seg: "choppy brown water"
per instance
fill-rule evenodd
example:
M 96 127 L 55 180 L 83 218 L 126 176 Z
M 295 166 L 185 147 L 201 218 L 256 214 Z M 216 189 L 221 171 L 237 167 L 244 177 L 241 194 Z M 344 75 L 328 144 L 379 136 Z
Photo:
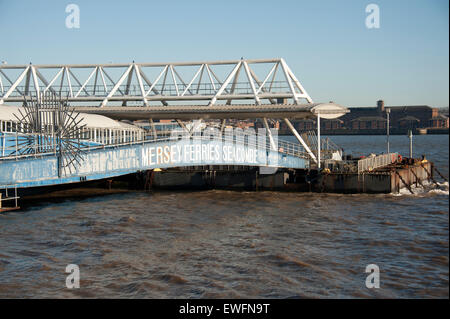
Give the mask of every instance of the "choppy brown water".
M 152 194 L 137 192 L 96 197 L 77 201 L 69 200 L 58 203 L 39 203 L 35 208 L 0 215 L 0 297 L 58 297 L 180 298 L 269 297 L 281 298 L 294 297 L 350 298 L 373 297 L 403 297 L 448 298 L 449 247 L 448 184 L 445 191 L 426 190 L 417 195 L 341 195 L 300 193 L 212 191 L 196 192 L 159 192 Z M 422 150 L 448 175 L 448 136 L 417 136 L 415 145 L 418 152 Z M 347 151 L 369 149 L 376 138 L 382 143 L 383 137 L 334 137 Z M 365 284 L 365 266 L 376 263 L 381 269 L 381 289 L 366 289 Z M 81 272 L 81 289 L 68 290 L 65 286 L 67 264 L 78 264 Z M 404 137 L 393 137 L 393 146 L 401 149 Z

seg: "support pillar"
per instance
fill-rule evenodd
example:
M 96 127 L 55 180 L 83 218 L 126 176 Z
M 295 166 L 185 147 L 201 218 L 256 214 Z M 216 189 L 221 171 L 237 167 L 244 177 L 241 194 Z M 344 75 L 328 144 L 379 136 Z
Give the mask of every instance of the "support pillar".
M 263 118 L 263 121 L 266 129 L 268 133 L 269 139 L 271 146 L 272 150 L 277 151 L 277 145 L 276 145 L 272 135 L 272 133 L 269 127 L 268 123 L 267 118 Z
M 151 117 L 149 120 L 149 122 L 152 130 L 153 136 L 153 140 L 156 140 L 157 138 L 157 134 L 155 126 L 153 121 Z
M 290 121 L 286 118 L 283 119 L 291 131 L 297 139 L 302 145 L 307 152 L 316 164 L 317 163 L 318 163 L 316 156 L 314 155 L 308 146 L 301 137 Z
M 320 126 L 320 114 L 318 111 L 317 116 L 317 142 L 318 148 L 317 152 L 318 156 L 317 162 L 319 170 L 321 167 L 321 143 Z

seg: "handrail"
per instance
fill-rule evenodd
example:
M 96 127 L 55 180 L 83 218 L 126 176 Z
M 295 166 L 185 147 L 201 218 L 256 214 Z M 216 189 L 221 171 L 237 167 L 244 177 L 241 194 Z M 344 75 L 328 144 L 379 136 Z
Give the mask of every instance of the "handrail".
M 176 85 L 172 83 L 158 83 L 153 86 L 144 81 L 142 85 L 146 92 L 151 87 L 159 91 L 164 90 L 164 95 L 178 95 L 176 90 L 183 91 L 187 88 L 201 95 L 210 95 L 215 93 L 216 91 L 215 87 L 222 85 L 223 83 L 213 79 L 214 85 L 211 83 L 193 83 L 189 85 L 186 83 L 177 83 Z M 88 84 L 83 87 L 78 96 L 78 97 L 82 97 L 102 96 L 111 91 L 115 84 L 106 84 L 106 89 L 102 84 L 101 86 Z M 118 88 L 118 93 L 127 92 L 128 95 L 138 95 L 142 94 L 140 85 L 136 84 L 126 85 L 128 84 L 121 84 Z M 271 87 L 271 92 L 288 92 L 290 88 L 287 82 L 283 81 L 272 81 L 268 80 L 266 84 Z M 249 94 L 253 93 L 252 88 L 250 83 L 240 81 L 235 83 L 235 91 L 242 94 L 246 93 Z M 81 87 L 81 85 L 72 84 L 74 85 L 63 85 L 59 88 L 63 96 L 72 89 L 78 91 Z M 19 93 L 26 91 L 26 85 L 18 85 L 15 90 L 11 93 L 10 97 L 19 97 L 24 94 Z M 7 92 L 11 87 L 13 85 L 7 84 L 3 88 L 3 92 Z M 40 90 L 42 91 L 46 89 L 46 85 L 40 85 Z M 4 96 L 0 93 L 0 97 Z
M 79 149 L 83 151 L 118 147 L 123 146 L 127 146 L 139 144 L 147 144 L 166 141 L 181 140 L 183 137 L 170 136 L 166 137 L 159 137 L 155 139 L 145 139 L 145 138 L 152 135 L 145 135 L 143 140 L 129 141 L 110 144 L 87 145 Z M 6 159 L 4 160 L 32 157 L 39 157 L 43 156 L 54 155 L 58 145 L 54 143 L 45 144 L 45 148 L 52 150 L 47 152 L 37 152 L 38 147 L 39 149 L 43 145 L 32 145 L 28 148 L 35 150 L 30 154 L 18 154 L 17 143 L 16 145 L 8 147 L 4 146 L 3 150 L 13 151 L 17 154 L 14 155 L 0 156 L 0 159 Z M 302 158 L 307 158 L 307 154 L 300 144 L 290 142 L 278 139 L 278 150 L 272 150 L 270 143 L 267 139 L 265 145 L 268 151 L 273 151 Z M 242 138 L 235 136 L 232 140 L 228 140 L 226 136 L 221 136 L 221 143 L 229 143 L 231 142 L 235 144 L 258 148 L 260 145 L 257 143 L 250 143 L 248 139 Z M 211 136 L 195 135 L 189 137 L 190 140 L 206 140 L 211 141 Z M 88 143 L 93 143 L 92 141 L 88 140 L 79 140 Z M 16 139 L 19 134 L 15 134 Z
M 363 159 L 358 160 L 358 174 L 363 173 L 361 172 L 369 171 L 382 167 L 389 165 L 396 162 L 398 158 L 398 153 L 386 153 L 388 154 L 384 154 L 372 157 L 368 157 Z
M 5 196 L 7 197 L 3 197 L 3 193 L 0 191 L 0 210 L 2 207 L 2 203 L 5 201 L 9 201 L 14 200 L 15 204 L 15 207 L 18 207 L 18 199 L 20 199 L 20 198 L 17 194 L 17 184 L 9 184 L 5 185 L 0 185 L 0 190 L 3 190 L 5 191 Z M 8 191 L 8 189 L 14 189 L 14 196 L 9 196 Z

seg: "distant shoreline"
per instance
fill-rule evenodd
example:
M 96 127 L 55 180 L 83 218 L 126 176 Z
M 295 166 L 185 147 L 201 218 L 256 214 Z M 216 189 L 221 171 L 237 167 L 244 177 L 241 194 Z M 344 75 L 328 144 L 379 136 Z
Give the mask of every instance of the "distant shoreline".
M 321 135 L 333 136 L 360 135 L 386 135 L 386 130 L 363 130 L 365 131 L 359 130 L 325 130 L 321 129 Z M 413 135 L 449 135 L 449 129 L 448 128 L 444 129 L 413 129 Z M 391 129 L 390 135 L 407 135 L 409 130 L 397 130 Z M 279 130 L 279 135 L 292 135 L 290 131 L 286 130 Z M 300 134 L 307 131 L 299 131 Z M 315 131 L 318 129 L 312 129 Z

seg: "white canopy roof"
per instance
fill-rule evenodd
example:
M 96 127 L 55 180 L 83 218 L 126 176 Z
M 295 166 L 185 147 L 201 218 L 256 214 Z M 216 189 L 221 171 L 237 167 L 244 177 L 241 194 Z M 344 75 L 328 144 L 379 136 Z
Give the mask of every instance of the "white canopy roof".
M 331 103 L 321 103 L 317 105 L 313 106 L 311 110 L 313 114 L 317 115 L 320 114 L 320 117 L 326 119 L 335 119 L 340 117 L 349 112 L 350 111 L 346 108 L 338 104 L 330 102 Z
M 114 120 L 107 117 L 101 115 L 93 114 L 80 113 L 79 118 L 82 119 L 80 125 L 85 125 L 89 128 L 99 128 L 122 129 L 129 129 L 140 130 L 140 128 L 136 126 Z M 0 106 L 0 120 L 5 121 L 12 121 L 17 122 L 17 118 L 13 115 L 15 114 L 19 118 L 21 118 L 19 110 L 25 115 L 25 111 L 23 107 L 3 105 L 4 106 Z

